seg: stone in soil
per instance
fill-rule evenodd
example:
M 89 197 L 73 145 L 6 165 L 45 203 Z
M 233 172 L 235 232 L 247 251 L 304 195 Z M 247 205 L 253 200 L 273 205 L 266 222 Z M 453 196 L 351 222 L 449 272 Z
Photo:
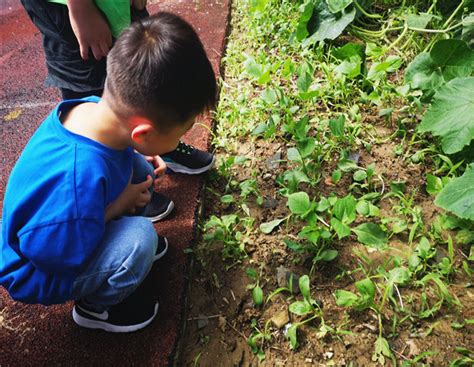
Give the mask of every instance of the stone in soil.
M 280 312 L 279 312 L 276 314 L 271 318 L 271 322 L 273 323 L 276 328 L 280 329 L 290 321 L 289 319 L 288 310 L 285 309 Z
M 290 279 L 291 279 L 292 283 L 292 288 L 295 293 L 299 292 L 299 288 L 298 281 L 299 277 L 295 274 L 293 273 L 287 268 L 283 266 L 279 266 L 277 269 L 277 282 L 279 287 L 288 287 Z

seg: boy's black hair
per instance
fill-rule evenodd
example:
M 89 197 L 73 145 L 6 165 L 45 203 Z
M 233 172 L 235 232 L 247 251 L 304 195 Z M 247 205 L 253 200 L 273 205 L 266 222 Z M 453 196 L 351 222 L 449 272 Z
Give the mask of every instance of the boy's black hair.
M 121 110 L 144 115 L 157 123 L 157 127 L 163 131 L 169 130 L 173 124 L 186 122 L 192 117 L 215 105 L 217 91 L 215 75 L 198 35 L 188 23 L 176 15 L 165 12 L 161 12 L 134 23 L 121 34 L 108 55 L 106 89 L 111 95 L 113 104 Z

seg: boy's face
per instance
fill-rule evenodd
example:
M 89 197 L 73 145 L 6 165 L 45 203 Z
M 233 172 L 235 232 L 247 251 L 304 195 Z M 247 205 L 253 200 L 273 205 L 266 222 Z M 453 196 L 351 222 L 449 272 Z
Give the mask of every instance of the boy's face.
M 180 139 L 187 131 L 191 129 L 194 124 L 195 116 L 194 116 L 185 123 L 177 126 L 166 132 L 162 132 L 156 129 L 152 123 L 148 122 L 137 126 L 132 132 L 133 148 L 144 155 L 151 156 L 160 155 L 175 150 L 178 144 Z

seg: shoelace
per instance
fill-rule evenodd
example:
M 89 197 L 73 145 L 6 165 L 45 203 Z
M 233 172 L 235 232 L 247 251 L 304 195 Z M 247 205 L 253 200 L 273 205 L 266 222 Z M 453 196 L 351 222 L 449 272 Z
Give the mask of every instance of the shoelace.
M 191 145 L 189 145 L 181 141 L 180 141 L 176 150 L 177 151 L 184 154 L 191 154 L 192 152 L 195 148 Z

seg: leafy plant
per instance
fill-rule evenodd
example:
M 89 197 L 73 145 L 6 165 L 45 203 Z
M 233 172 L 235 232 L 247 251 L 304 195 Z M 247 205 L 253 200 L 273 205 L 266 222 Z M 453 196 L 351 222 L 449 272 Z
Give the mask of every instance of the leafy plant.
M 474 220 L 474 164 L 470 164 L 467 168 L 465 172 L 461 177 L 455 178 L 445 186 L 435 199 L 435 204 L 446 210 L 450 211 L 462 218 Z
M 264 300 L 264 296 L 263 291 L 260 285 L 260 278 L 261 274 L 259 275 L 255 269 L 251 268 L 247 268 L 246 273 L 249 278 L 255 282 L 252 284 L 247 285 L 246 289 L 252 290 L 252 298 L 256 306 L 260 306 L 262 305 Z
M 250 347 L 253 353 L 257 355 L 259 361 L 263 361 L 265 359 L 265 355 L 264 348 L 265 344 L 271 340 L 272 336 L 270 332 L 270 324 L 271 320 L 268 320 L 265 324 L 264 328 L 262 329 L 259 328 L 255 319 L 252 319 L 251 323 L 253 330 L 251 334 L 247 340 L 247 343 Z
M 335 295 L 337 305 L 343 307 L 351 307 L 359 311 L 369 308 L 374 307 L 374 301 L 376 289 L 374 283 L 368 278 L 365 279 L 357 282 L 356 281 L 355 286 L 359 293 L 359 294 L 344 290 L 336 290 Z
M 421 123 L 418 127 L 419 132 L 431 132 L 433 135 L 441 137 L 441 143 L 443 151 L 448 154 L 459 152 L 474 139 L 474 126 L 472 116 L 474 116 L 474 77 L 467 77 L 463 78 L 457 78 L 452 80 L 440 88 L 434 97 L 434 101 L 426 113 Z
M 456 39 L 447 39 L 436 42 L 430 52 L 424 52 L 419 54 L 408 66 L 406 70 L 405 77 L 407 81 L 413 89 L 419 89 L 423 91 L 425 100 L 429 101 L 436 92 L 445 84 L 454 78 L 463 77 L 467 77 L 473 74 L 474 68 L 474 51 L 470 50 L 464 41 Z
M 318 302 L 311 297 L 310 288 L 310 283 L 308 275 L 304 275 L 299 278 L 299 287 L 304 300 L 300 301 L 296 301 L 289 305 L 289 311 L 294 314 L 302 317 L 306 317 L 304 320 L 293 324 L 287 331 L 287 336 L 290 342 L 291 349 L 296 349 L 298 346 L 297 332 L 298 328 L 307 323 L 320 316 L 322 324 L 324 324 L 324 320 L 322 316 L 322 312 L 318 303 Z

